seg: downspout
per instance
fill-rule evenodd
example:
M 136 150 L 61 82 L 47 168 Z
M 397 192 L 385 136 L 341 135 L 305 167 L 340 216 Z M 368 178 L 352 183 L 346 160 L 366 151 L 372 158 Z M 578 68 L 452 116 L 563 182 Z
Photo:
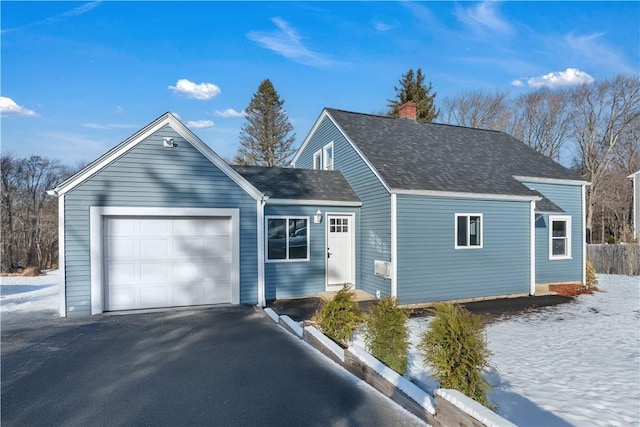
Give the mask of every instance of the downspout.
M 533 199 L 530 203 L 530 295 L 535 295 L 536 291 L 536 269 L 535 265 L 536 261 L 536 256 L 535 225 L 535 202 Z
M 398 261 L 397 252 L 397 194 L 391 192 L 391 219 L 390 217 L 391 225 L 391 297 L 397 298 L 398 294 L 397 289 L 397 259 Z
M 267 197 L 263 195 L 257 202 L 257 235 L 258 281 L 258 304 L 261 308 L 266 306 L 265 288 L 265 240 L 264 231 L 265 227 L 264 220 L 264 209 Z

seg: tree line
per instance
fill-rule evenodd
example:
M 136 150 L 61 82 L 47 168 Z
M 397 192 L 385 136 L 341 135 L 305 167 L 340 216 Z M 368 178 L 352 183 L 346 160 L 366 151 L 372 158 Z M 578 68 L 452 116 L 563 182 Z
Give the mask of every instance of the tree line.
M 569 152 L 571 157 L 562 163 L 574 169 L 580 177 L 592 183 L 587 190 L 586 226 L 592 242 L 631 241 L 632 182 L 626 177 L 640 168 L 640 78 L 622 75 L 594 83 L 554 90 L 542 88 L 513 97 L 504 91 L 491 92 L 479 91 L 462 92 L 444 99 L 439 108 L 436 103 L 437 94 L 420 68 L 409 70 L 400 77 L 398 86 L 394 86 L 395 96 L 387 101 L 386 116 L 397 117 L 400 104 L 413 100 L 417 106 L 417 120 L 503 131 L 512 135 L 544 155 L 558 161 Z M 2 192 L 0 203 L 2 242 L 0 246 L 0 269 L 4 272 L 12 272 L 28 266 L 51 268 L 57 264 L 58 238 L 57 200 L 47 195 L 46 190 L 52 188 L 77 170 L 41 156 L 18 158 L 10 154 L 2 154 L 0 167 Z M 245 122 L 239 134 L 239 148 L 233 162 L 237 164 L 268 166 L 286 166 L 294 152 L 295 133 L 284 108 L 284 102 L 269 79 L 264 79 L 245 110 Z
M 57 199 L 47 195 L 47 191 L 71 175 L 75 171 L 57 161 L 34 155 L 27 158 L 19 158 L 11 154 L 3 154 L 0 159 L 1 194 L 0 199 L 0 220 L 2 235 L 0 249 L 0 268 L 2 272 L 15 272 L 27 267 L 37 267 L 41 269 L 54 268 L 58 263 L 58 228 Z

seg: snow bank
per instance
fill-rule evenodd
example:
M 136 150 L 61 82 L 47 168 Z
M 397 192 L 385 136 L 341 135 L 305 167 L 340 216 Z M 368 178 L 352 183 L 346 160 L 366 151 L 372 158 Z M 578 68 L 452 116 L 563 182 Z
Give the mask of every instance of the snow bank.
M 30 277 L 14 276 L 4 276 L 0 277 L 0 312 L 56 312 L 58 308 L 58 289 L 59 277 L 58 270 L 52 270 L 41 276 Z

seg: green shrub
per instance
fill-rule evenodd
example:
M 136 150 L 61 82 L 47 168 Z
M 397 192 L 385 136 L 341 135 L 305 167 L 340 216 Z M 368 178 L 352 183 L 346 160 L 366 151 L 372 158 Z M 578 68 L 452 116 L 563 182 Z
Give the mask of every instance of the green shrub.
M 596 276 L 596 271 L 594 267 L 591 262 L 587 261 L 586 266 L 586 281 L 585 286 L 588 288 L 592 288 L 596 286 L 598 282 Z
M 614 236 L 612 235 L 610 236 L 609 237 L 607 241 L 608 244 L 616 244 L 616 240 Z
M 485 393 L 492 388 L 482 374 L 483 369 L 488 367 L 488 358 L 491 354 L 487 346 L 486 336 L 480 317 L 472 314 L 466 310 L 453 304 L 439 303 L 430 310 L 434 317 L 427 330 L 423 334 L 418 347 L 424 357 L 424 365 L 432 369 L 442 388 L 456 389 L 480 403 L 494 410 Z
M 334 297 L 332 300 L 324 301 L 314 316 L 313 320 L 318 324 L 320 330 L 326 335 L 335 341 L 340 344 L 345 344 L 352 339 L 354 332 L 362 320 L 362 316 L 356 303 L 354 293 L 350 291 L 349 287 L 345 285 Z
M 406 310 L 399 308 L 396 299 L 389 296 L 385 296 L 370 307 L 370 311 L 365 320 L 364 338 L 367 349 L 375 357 L 400 374 L 405 375 L 407 368 L 407 358 L 409 342 L 408 339 L 409 334 L 406 324 L 408 317 Z

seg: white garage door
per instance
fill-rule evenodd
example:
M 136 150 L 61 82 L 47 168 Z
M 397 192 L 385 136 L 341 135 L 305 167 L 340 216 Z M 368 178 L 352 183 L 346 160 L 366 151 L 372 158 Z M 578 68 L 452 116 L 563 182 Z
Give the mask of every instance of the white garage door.
M 176 218 L 154 217 L 106 217 L 104 223 L 104 237 L 105 311 L 226 303 L 231 302 L 231 279 L 232 269 L 231 218 L 198 218 L 182 217 Z

